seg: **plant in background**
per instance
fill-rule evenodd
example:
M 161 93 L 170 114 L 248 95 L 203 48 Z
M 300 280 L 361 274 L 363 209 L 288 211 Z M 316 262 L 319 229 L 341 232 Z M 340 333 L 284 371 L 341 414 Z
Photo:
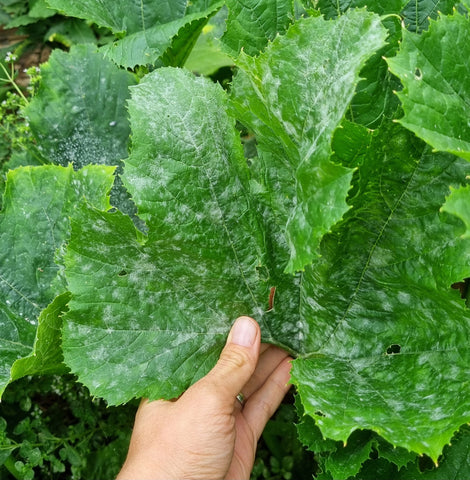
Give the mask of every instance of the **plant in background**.
M 2 91 L 0 105 L 0 170 L 2 174 L 0 180 L 0 185 L 3 191 L 5 180 L 5 174 L 8 168 L 15 168 L 23 163 L 20 159 L 24 156 L 23 152 L 30 147 L 32 147 L 32 138 L 30 134 L 29 124 L 22 114 L 24 107 L 28 104 L 28 100 L 23 91 L 16 81 L 18 74 L 15 64 L 17 57 L 13 52 L 7 51 L 4 61 L 0 63 L 0 91 Z M 38 71 L 37 67 L 32 67 L 27 71 L 31 76 L 32 81 L 29 87 L 31 93 L 39 81 Z M 30 164 L 32 160 L 27 160 L 25 164 Z
M 6 392 L 2 401 L 0 424 L 0 456 L 5 469 L 15 479 L 26 480 L 36 478 L 67 478 L 71 479 L 92 478 L 113 478 L 122 464 L 126 454 L 135 408 L 135 401 L 124 408 L 110 408 L 101 400 L 91 398 L 87 390 L 76 383 L 74 379 L 67 376 L 48 376 L 22 379 L 11 389 Z M 41 474 L 35 478 L 35 471 Z M 0 478 L 5 478 L 1 472 Z
M 468 209 L 470 64 L 468 2 L 371 2 L 287 1 L 177 1 L 163 10 L 150 0 L 137 7 L 130 2 L 111 2 L 47 0 L 51 8 L 110 29 L 115 40 L 103 46 L 77 45 L 67 53 L 55 50 L 41 70 L 42 82 L 25 111 L 43 165 L 9 171 L 0 221 L 0 336 L 2 343 L 1 385 L 24 376 L 71 371 L 97 396 L 116 406 L 140 397 L 172 398 L 207 372 L 216 360 L 235 316 L 250 314 L 261 324 L 263 339 L 292 353 L 299 438 L 315 455 L 317 479 L 446 477 L 468 465 L 463 461 L 470 417 L 470 390 L 468 381 L 470 313 L 452 285 L 469 277 Z M 226 15 L 226 32 L 210 47 L 223 50 L 221 65 L 230 57 L 237 70 L 228 90 L 188 70 L 200 34 L 214 15 Z M 256 151 L 247 162 L 240 139 L 239 124 L 256 139 Z M 275 475 L 290 477 L 289 453 L 270 462 Z M 442 466 L 426 471 L 423 455 Z

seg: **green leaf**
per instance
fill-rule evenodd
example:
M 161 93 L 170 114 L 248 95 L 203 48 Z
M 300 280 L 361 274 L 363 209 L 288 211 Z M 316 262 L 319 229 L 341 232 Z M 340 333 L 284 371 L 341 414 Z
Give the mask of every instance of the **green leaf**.
M 400 469 L 416 461 L 417 457 L 416 453 L 407 450 L 403 448 L 393 446 L 379 437 L 375 447 L 377 451 L 377 455 L 381 458 L 385 459 L 389 462 L 395 465 Z
M 70 298 L 70 294 L 67 292 L 56 297 L 50 305 L 41 312 L 38 319 L 38 326 L 32 352 L 27 356 L 16 360 L 11 369 L 11 381 L 21 378 L 27 375 L 44 374 L 62 374 L 67 371 L 63 363 L 63 357 L 61 347 L 61 337 L 62 319 L 61 315 L 66 311 L 66 305 Z
M 396 478 L 399 480 L 432 480 L 451 479 L 456 480 L 470 478 L 470 432 L 468 426 L 464 426 L 454 437 L 451 444 L 447 445 L 444 449 L 443 454 L 439 461 L 439 466 L 432 469 L 426 469 L 422 472 L 416 464 L 405 470 L 402 470 Z
M 95 395 L 104 396 L 111 403 L 122 403 L 135 396 L 174 398 L 212 367 L 235 317 L 250 314 L 260 322 L 264 340 L 283 347 L 296 356 L 292 377 L 306 411 L 325 437 L 344 443 L 355 430 L 372 430 L 392 444 L 437 458 L 455 430 L 470 419 L 467 340 L 470 329 L 470 314 L 451 284 L 469 276 L 469 241 L 462 238 L 463 222 L 439 210 L 451 188 L 465 184 L 470 164 L 450 154 L 434 152 L 402 126 L 384 121 L 375 133 L 343 120 L 364 63 L 383 44 L 386 33 L 376 14 L 352 10 L 332 21 L 316 18 L 300 20 L 254 60 L 242 53 L 231 105 L 222 87 L 180 69 L 158 68 L 133 87 L 129 109 L 134 143 L 122 177 L 149 229 L 145 237 L 125 214 L 82 205 L 73 226 L 65 260 L 66 277 L 72 296 L 64 324 L 63 343 L 65 361 Z M 300 232 L 299 248 L 306 249 L 307 265 L 303 274 L 282 274 L 287 260 L 284 226 L 294 235 L 292 213 L 299 216 L 299 204 L 314 222 L 328 220 L 316 233 L 315 241 Z M 311 202 L 310 195 L 328 187 L 322 181 L 312 184 L 314 168 L 326 171 L 333 181 L 347 179 L 332 193 L 341 212 L 336 216 Z M 259 157 L 246 166 L 233 112 L 257 134 Z M 330 158 L 332 137 L 348 142 Z M 368 441 L 354 449 L 362 462 Z M 347 473 L 339 454 L 336 468 Z
M 398 480 L 398 471 L 397 467 L 393 464 L 382 458 L 366 461 L 361 470 L 354 478 L 354 480 L 377 480 L 378 478 L 383 479 L 389 479 Z
M 224 33 L 226 26 L 226 18 L 227 14 L 226 9 L 221 9 L 207 24 L 203 29 L 201 34 L 193 48 L 184 65 L 188 69 L 199 74 L 209 76 L 213 74 L 222 67 L 232 67 L 235 61 L 222 51 L 221 42 L 220 38 Z
M 361 157 L 350 198 L 351 208 L 344 220 L 322 242 L 319 259 L 303 275 L 304 302 L 300 305 L 309 330 L 307 353 L 294 361 L 292 377 L 301 397 L 306 413 L 312 416 L 325 437 L 345 441 L 356 429 L 372 429 L 392 444 L 437 458 L 456 430 L 470 418 L 468 399 L 470 386 L 466 373 L 469 360 L 466 340 L 470 331 L 470 314 L 458 294 L 450 288 L 452 283 L 468 276 L 468 240 L 460 240 L 462 225 L 448 217 L 440 219 L 439 210 L 451 185 L 457 186 L 465 182 L 469 169 L 465 162 L 451 155 L 431 153 L 428 148 L 400 127 L 387 127 L 374 134 L 367 156 Z
M 98 40 L 93 26 L 86 23 L 79 19 L 73 18 L 65 18 L 61 21 L 58 21 L 53 23 L 45 35 L 48 42 L 56 42 L 61 44 L 70 49 L 74 44 L 97 44 Z M 104 41 L 101 38 L 100 41 Z
M 57 251 L 69 234 L 69 218 L 83 195 L 97 207 L 105 209 L 110 206 L 106 193 L 112 186 L 113 171 L 112 167 L 86 167 L 77 173 L 70 167 L 45 166 L 19 168 L 8 173 L 4 199 L 4 207 L 0 217 L 0 352 L 0 394 L 11 379 L 10 369 L 17 360 L 35 353 L 41 356 L 37 362 L 47 368 L 50 360 L 55 365 L 57 357 L 52 352 L 48 352 L 46 343 L 53 337 L 45 331 L 56 327 L 52 324 L 47 325 L 50 319 L 43 316 L 43 332 L 37 334 L 38 317 L 43 309 L 59 294 L 65 291 L 63 279 L 54 260 Z M 17 370 L 16 377 L 21 373 L 22 367 Z M 43 337 L 36 342 L 36 335 Z M 51 314 L 51 309 L 43 314 Z M 34 344 L 38 349 L 33 352 Z
M 382 19 L 382 23 L 387 29 L 389 33 L 387 44 L 370 58 L 360 73 L 361 79 L 357 85 L 355 94 L 347 113 L 348 119 L 371 128 L 378 128 L 382 122 L 395 117 L 400 104 L 395 92 L 400 86 L 399 80 L 391 74 L 384 57 L 394 56 L 397 52 L 402 33 L 400 18 L 395 16 L 389 16 Z
M 210 16 L 222 6 L 223 0 L 215 2 L 203 11 L 197 11 L 165 23 L 154 25 L 128 35 L 121 39 L 102 47 L 101 52 L 108 58 L 119 65 L 128 68 L 133 68 L 137 65 L 154 65 L 170 49 L 169 58 L 162 58 L 171 64 L 182 64 L 189 53 L 198 35 Z M 185 46 L 185 51 L 178 52 L 178 47 Z M 188 45 L 184 45 L 184 41 L 189 39 Z M 176 60 L 171 58 L 173 56 Z
M 436 19 L 439 14 L 451 14 L 455 5 L 459 3 L 454 0 L 410 0 L 403 9 L 402 14 L 404 24 L 407 29 L 413 32 L 420 33 L 428 28 L 430 18 L 431 19 Z
M 30 4 L 27 13 L 23 15 L 17 16 L 7 23 L 6 28 L 11 29 L 36 23 L 41 19 L 45 19 L 51 17 L 57 13 L 55 10 L 49 8 L 44 0 L 32 0 L 28 3 Z
M 342 14 L 349 9 L 354 8 L 367 7 L 368 10 L 382 15 L 396 14 L 402 16 L 405 27 L 411 31 L 416 32 L 420 32 L 426 29 L 430 19 L 435 19 L 439 13 L 447 14 L 451 13 L 454 6 L 457 2 L 454 0 L 393 0 L 385 2 L 381 0 L 317 0 L 317 7 L 326 18 L 332 18 Z
M 229 0 L 226 2 L 228 9 L 227 28 L 226 32 L 222 38 L 222 42 L 234 58 L 243 50 L 245 54 L 253 56 L 259 54 L 265 48 L 269 41 L 271 41 L 279 34 L 284 34 L 290 24 L 292 23 L 294 15 L 294 8 L 292 0 L 250 0 L 242 2 L 235 0 Z
M 233 100 L 241 121 L 256 133 L 259 153 L 265 164 L 263 174 L 273 195 L 274 209 L 279 214 L 279 222 L 283 227 L 287 221 L 287 240 L 291 254 L 285 271 L 292 272 L 302 269 L 316 257 L 318 245 L 323 235 L 339 220 L 348 208 L 345 201 L 351 178 L 351 170 L 330 162 L 330 142 L 334 131 L 341 121 L 354 93 L 361 69 L 369 57 L 384 44 L 386 33 L 377 16 L 363 11 L 350 11 L 335 21 L 326 21 L 320 17 L 300 20 L 289 29 L 285 36 L 277 38 L 258 58 L 252 58 L 242 53 L 236 63 L 240 70 L 233 83 Z M 295 186 L 291 181 L 295 177 Z
M 381 15 L 399 13 L 408 0 L 390 0 L 386 2 L 379 0 L 318 0 L 316 4 L 317 7 L 326 18 L 334 18 L 344 13 L 349 9 L 366 7 L 369 11 L 377 13 Z
M 186 39 L 196 36 L 210 15 L 217 11 L 224 3 L 220 0 L 201 1 L 189 2 L 185 0 L 146 0 L 139 2 L 116 2 L 112 0 L 99 1 L 95 0 L 86 0 L 82 3 L 71 0 L 47 0 L 51 6 L 67 15 L 90 20 L 101 26 L 110 28 L 115 34 L 119 34 L 119 39 L 112 43 L 104 46 L 101 50 L 104 55 L 119 65 L 129 68 L 133 68 L 137 65 L 153 64 L 171 47 L 173 39 L 178 33 Z M 187 44 L 188 48 L 194 43 L 194 38 Z M 184 26 L 184 32 L 180 31 Z
M 442 16 L 439 20 L 431 22 L 429 30 L 420 35 L 404 31 L 403 42 L 397 56 L 388 60 L 391 71 L 400 78 L 405 88 L 398 95 L 402 103 L 405 114 L 400 121 L 405 127 L 411 130 L 437 150 L 449 152 L 470 160 L 470 124 L 468 120 L 470 116 L 470 68 L 468 60 L 470 56 L 470 45 L 467 40 L 470 33 L 470 20 L 464 16 L 456 13 L 452 17 Z
M 113 63 L 106 59 L 91 45 L 74 46 L 69 54 L 55 49 L 47 63 L 41 67 L 42 82 L 39 90 L 26 109 L 26 115 L 42 156 L 52 163 L 64 166 L 72 163 L 77 169 L 89 164 L 101 164 L 122 167 L 122 159 L 127 157 L 130 132 L 126 104 L 129 94 L 129 86 L 136 83 L 134 76 L 117 68 Z M 127 213 L 131 213 L 136 210 L 119 180 L 112 190 L 112 203 Z
M 344 480 L 357 474 L 361 468 L 362 464 L 368 459 L 373 447 L 376 443 L 375 435 L 368 431 L 355 431 L 350 437 L 347 443 L 341 447 L 339 447 L 326 458 L 325 463 L 325 467 L 335 480 Z
M 69 53 L 55 49 L 48 62 L 41 67 L 42 84 L 26 110 L 31 129 L 41 149 L 42 155 L 53 163 L 65 166 L 71 162 L 78 168 L 91 163 L 110 165 L 118 165 L 127 155 L 127 147 L 130 131 L 126 110 L 126 102 L 129 96 L 128 87 L 136 83 L 132 75 L 119 69 L 97 52 L 95 47 L 91 45 L 74 46 Z
M 117 2 L 113 0 L 82 0 L 78 2 L 74 0 L 46 0 L 50 6 L 67 15 L 92 21 L 102 27 L 106 27 L 110 29 L 115 33 L 122 33 L 131 34 L 145 30 L 155 25 L 159 25 L 171 22 L 185 15 L 187 7 L 187 0 L 144 0 L 140 2 L 133 2 L 125 1 Z
M 56 14 L 57 12 L 49 8 L 47 4 L 46 0 L 34 0 L 30 2 L 29 16 L 36 18 L 48 18 L 51 16 Z
M 470 186 L 466 186 L 458 189 L 451 189 L 451 194 L 446 200 L 446 202 L 441 209 L 441 211 L 447 212 L 460 218 L 465 223 L 466 230 L 461 237 L 466 239 L 470 238 Z
M 299 397 L 296 397 L 296 407 L 301 421 L 297 426 L 300 441 L 315 453 L 315 458 L 326 477 L 330 477 L 335 479 L 353 477 L 359 472 L 365 462 L 374 451 L 378 457 L 384 458 L 395 464 L 400 468 L 416 460 L 417 455 L 402 448 L 394 447 L 377 435 L 369 431 L 356 431 L 351 435 L 346 444 L 328 439 L 323 437 L 320 430 L 311 416 L 305 414 Z M 357 478 L 363 478 L 359 474 Z
M 167 66 L 180 67 L 184 65 L 191 52 L 208 21 L 209 17 L 204 15 L 201 19 L 197 17 L 191 22 L 187 23 L 180 28 L 177 34 L 173 39 L 171 44 L 162 57 L 162 62 Z M 214 11 L 210 13 L 216 13 Z
M 273 340 L 263 318 L 268 307 L 269 284 L 260 278 L 257 268 L 263 264 L 264 239 L 248 194 L 248 172 L 233 119 L 228 116 L 226 94 L 219 86 L 183 70 L 164 67 L 147 76 L 133 89 L 129 106 L 133 135 L 133 150 L 126 164 L 123 179 L 149 229 L 148 239 L 141 239 L 128 218 L 118 213 L 86 212 L 87 222 L 74 222 L 66 259 L 66 274 L 72 297 L 64 328 L 64 354 L 66 362 L 95 395 L 103 396 L 112 404 L 122 403 L 135 396 L 174 397 L 195 380 L 205 374 L 214 363 L 225 341 L 226 335 L 238 312 L 254 315 L 262 322 L 265 338 Z

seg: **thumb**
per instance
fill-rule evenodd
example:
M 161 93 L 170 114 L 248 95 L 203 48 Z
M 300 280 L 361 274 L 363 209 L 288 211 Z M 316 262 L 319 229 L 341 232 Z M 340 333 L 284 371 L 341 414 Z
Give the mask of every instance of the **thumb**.
M 228 336 L 226 344 L 217 363 L 211 371 L 200 382 L 204 385 L 199 385 L 212 390 L 216 390 L 219 400 L 227 405 L 232 405 L 237 394 L 239 394 L 252 375 L 256 367 L 258 361 L 260 345 L 260 329 L 256 321 L 249 317 L 239 317 L 235 322 Z

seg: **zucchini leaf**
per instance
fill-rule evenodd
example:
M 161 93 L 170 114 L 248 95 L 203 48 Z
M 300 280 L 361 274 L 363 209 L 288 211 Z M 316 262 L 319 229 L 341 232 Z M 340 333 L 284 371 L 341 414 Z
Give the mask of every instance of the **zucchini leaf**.
M 470 332 L 470 313 L 456 291 L 451 289 L 452 284 L 469 276 L 469 242 L 461 238 L 462 224 L 448 216 L 441 218 L 439 212 L 451 185 L 465 184 L 469 169 L 465 161 L 451 155 L 435 153 L 401 127 L 387 125 L 373 135 L 368 153 L 360 158 L 349 201 L 352 207 L 341 224 L 325 237 L 320 248 L 321 258 L 305 270 L 302 283 L 304 289 L 302 311 L 309 324 L 310 353 L 295 360 L 292 376 L 307 414 L 311 414 L 325 437 L 345 441 L 355 429 L 373 429 L 391 443 L 419 453 L 425 453 L 436 461 L 443 447 L 457 429 L 470 417 L 467 344 Z
M 420 33 L 428 28 L 430 19 L 436 19 L 439 14 L 451 14 L 454 7 L 460 2 L 453 0 L 410 0 L 403 9 L 402 13 L 404 25 L 410 32 Z
M 181 69 L 162 68 L 147 76 L 133 91 L 129 107 L 133 132 L 133 151 L 126 163 L 123 179 L 148 227 L 148 239 L 138 235 L 130 220 L 118 212 L 107 214 L 92 210 L 87 213 L 88 221 L 74 224 L 66 258 L 66 276 L 73 296 L 64 327 L 64 353 L 67 363 L 94 392 L 114 404 L 124 402 L 135 396 L 173 397 L 206 372 L 214 363 L 224 343 L 234 315 L 244 312 L 255 316 L 262 322 L 268 302 L 269 284 L 261 279 L 257 268 L 263 264 L 264 239 L 248 194 L 248 171 L 233 119 L 227 115 L 227 97 L 221 87 Z
M 237 57 L 242 48 L 245 54 L 253 56 L 258 55 L 266 46 L 271 41 L 279 34 L 284 34 L 294 18 L 294 8 L 292 0 L 250 0 L 242 2 L 235 0 L 228 0 L 226 3 L 228 8 L 227 29 L 224 35 L 221 39 L 227 50 L 233 57 Z
M 310 18 L 300 20 L 255 59 L 241 53 L 231 98 L 217 85 L 180 69 L 161 68 L 146 76 L 138 86 L 133 86 L 129 109 L 132 131 L 132 149 L 122 178 L 149 230 L 144 236 L 126 215 L 82 204 L 78 220 L 72 220 L 72 231 L 65 258 L 65 273 L 72 296 L 63 326 L 64 361 L 94 393 L 116 405 L 137 396 L 173 398 L 213 367 L 235 317 L 250 314 L 261 324 L 263 340 L 282 346 L 295 356 L 292 376 L 306 415 L 314 419 L 323 436 L 344 443 L 356 430 L 371 430 L 393 445 L 437 459 L 455 431 L 470 418 L 469 350 L 470 314 L 452 284 L 469 276 L 469 240 L 461 237 L 465 227 L 459 219 L 440 210 L 451 189 L 466 184 L 470 165 L 452 154 L 436 152 L 402 126 L 386 120 L 375 133 L 343 120 L 365 62 L 384 44 L 387 33 L 377 16 L 364 10 L 351 10 L 336 19 Z M 343 477 L 357 470 L 376 441 L 356 433 L 349 449 L 356 459 L 350 470 L 345 459 L 348 449 L 330 457 L 328 469 Z M 259 155 L 247 166 L 235 125 L 236 116 L 256 133 Z M 334 130 L 344 143 L 331 158 Z
M 361 69 L 369 57 L 384 44 L 386 33 L 378 16 L 362 11 L 352 10 L 335 20 L 326 21 L 321 17 L 303 19 L 294 24 L 283 37 L 277 38 L 263 54 L 256 59 L 241 53 L 237 63 L 240 70 L 233 83 L 233 100 L 241 122 L 255 132 L 261 159 L 264 163 L 262 183 L 267 183 L 266 188 L 272 192 L 273 210 L 277 212 L 283 229 L 287 221 L 286 233 L 290 256 L 285 270 L 291 273 L 302 269 L 317 256 L 318 245 L 322 237 L 342 216 L 347 209 L 345 200 L 350 184 L 352 171 L 330 161 L 332 135 L 342 119 L 352 99 Z
M 135 76 L 125 71 L 121 70 L 108 60 L 91 45 L 80 45 L 72 48 L 68 54 L 55 49 L 48 62 L 41 67 L 41 84 L 39 90 L 26 109 L 25 113 L 42 158 L 51 163 L 66 166 L 70 163 L 77 169 L 90 164 L 102 164 L 118 167 L 117 173 L 122 169 L 122 160 L 127 157 L 130 132 L 126 103 L 129 96 L 129 86 L 136 83 Z M 130 215 L 136 211 L 118 177 L 111 194 L 111 203 Z
M 407 0 L 390 0 L 386 2 L 379 0 L 317 0 L 316 5 L 320 10 L 323 15 L 327 18 L 334 18 L 344 13 L 349 9 L 366 7 L 369 11 L 377 13 L 381 15 L 400 12 L 401 10 L 407 2 Z

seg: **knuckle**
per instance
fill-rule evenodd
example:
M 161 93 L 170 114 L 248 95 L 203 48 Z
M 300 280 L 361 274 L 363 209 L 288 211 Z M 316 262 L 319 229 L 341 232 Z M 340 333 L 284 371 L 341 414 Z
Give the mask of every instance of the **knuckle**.
M 258 403 L 258 408 L 260 412 L 262 417 L 267 421 L 273 415 L 274 411 L 273 406 L 268 402 L 263 399 L 260 399 Z
M 246 352 L 239 348 L 232 348 L 228 351 L 224 351 L 221 355 L 219 361 L 220 365 L 227 368 L 231 369 L 239 369 L 244 367 L 250 364 L 250 359 Z

